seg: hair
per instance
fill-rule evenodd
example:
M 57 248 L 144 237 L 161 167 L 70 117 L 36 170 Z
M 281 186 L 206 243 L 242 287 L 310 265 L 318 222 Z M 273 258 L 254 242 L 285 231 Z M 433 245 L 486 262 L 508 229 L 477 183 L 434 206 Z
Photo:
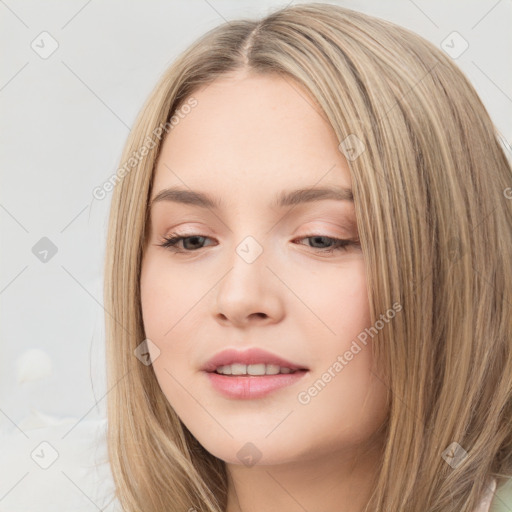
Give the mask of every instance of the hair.
M 367 511 L 473 512 L 492 476 L 499 484 L 512 475 L 512 271 L 512 201 L 505 192 L 512 183 L 512 169 L 499 140 L 498 132 L 469 80 L 444 52 L 413 32 L 386 21 L 332 4 L 312 3 L 285 7 L 257 20 L 243 19 L 227 22 L 207 32 L 178 56 L 147 99 L 127 139 L 121 162 L 133 161 L 114 187 L 109 220 L 105 267 L 105 289 L 107 369 L 107 434 L 108 454 L 117 496 L 125 511 L 176 511 L 225 512 L 229 479 L 224 462 L 209 453 L 186 428 L 162 392 L 151 365 L 142 364 L 133 353 L 145 338 L 140 299 L 140 269 L 148 233 L 149 205 L 156 162 L 164 139 L 159 136 L 180 121 L 177 114 L 195 92 L 220 78 L 243 72 L 259 75 L 271 74 L 306 88 L 342 143 L 350 134 L 364 144 L 364 150 L 356 159 L 348 159 L 360 242 L 364 257 L 372 323 L 397 300 L 403 311 L 383 328 L 370 347 L 389 389 L 389 410 L 385 425 L 385 445 Z M 469 454 L 455 468 L 446 462 L 441 454 L 455 441 Z M 147 149 L 150 134 L 158 139 Z

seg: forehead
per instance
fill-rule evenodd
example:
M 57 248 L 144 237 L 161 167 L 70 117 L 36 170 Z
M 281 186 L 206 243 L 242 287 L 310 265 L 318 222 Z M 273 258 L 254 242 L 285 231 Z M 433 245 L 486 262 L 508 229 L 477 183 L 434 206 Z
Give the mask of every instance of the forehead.
M 350 188 L 351 183 L 349 167 L 338 147 L 338 141 L 334 131 L 304 88 L 291 79 L 270 75 L 238 75 L 233 77 L 219 79 L 192 94 L 197 103 L 170 131 L 163 143 L 155 171 L 152 199 L 164 188 L 175 186 L 210 191 L 218 197 L 237 197 L 241 200 L 250 200 L 259 197 L 274 197 L 280 190 L 318 186 L 334 186 Z

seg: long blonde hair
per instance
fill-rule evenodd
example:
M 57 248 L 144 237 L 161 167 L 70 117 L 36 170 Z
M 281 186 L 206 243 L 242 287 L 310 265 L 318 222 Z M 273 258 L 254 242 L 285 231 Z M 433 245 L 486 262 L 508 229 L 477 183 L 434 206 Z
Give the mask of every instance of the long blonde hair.
M 366 270 L 372 322 L 397 300 L 403 311 L 381 331 L 371 347 L 391 393 L 385 432 L 386 442 L 377 481 L 366 510 L 374 512 L 472 512 L 492 476 L 500 483 L 512 474 L 512 198 L 512 171 L 489 115 L 467 78 L 442 51 L 412 32 L 391 23 L 335 5 L 316 3 L 290 6 L 257 20 L 230 21 L 206 33 L 176 59 L 149 97 L 131 131 L 122 156 L 122 164 L 112 194 L 105 268 L 105 291 L 108 395 L 108 452 L 118 498 L 126 511 L 225 511 L 228 481 L 225 463 L 205 450 L 185 427 L 162 393 L 151 365 L 144 365 L 133 353 L 145 338 L 139 291 L 140 268 L 147 235 L 148 207 L 156 161 L 165 135 L 172 130 L 195 90 L 224 75 L 245 69 L 255 73 L 275 73 L 292 84 L 302 84 L 319 106 L 341 142 L 351 135 L 364 149 L 356 159 L 348 159 L 352 180 L 355 211 Z M 467 455 L 454 465 L 443 455 L 454 448 Z

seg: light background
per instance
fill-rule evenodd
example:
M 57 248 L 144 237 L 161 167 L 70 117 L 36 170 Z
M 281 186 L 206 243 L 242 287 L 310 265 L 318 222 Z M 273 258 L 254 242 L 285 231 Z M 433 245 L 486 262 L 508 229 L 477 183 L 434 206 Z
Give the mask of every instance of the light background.
M 179 1 L 72 1 L 0 0 L 0 45 L 3 53 L 0 74 L 1 137 L 0 154 L 2 181 L 0 192 L 0 221 L 2 225 L 0 295 L 2 317 L 0 337 L 0 434 L 0 450 L 21 450 L 19 464 L 7 468 L 8 480 L 0 480 L 0 510 L 14 511 L 24 495 L 37 484 L 32 475 L 40 470 L 24 451 L 37 447 L 45 425 L 63 429 L 55 441 L 64 464 L 64 452 L 71 453 L 101 423 L 105 415 L 104 320 L 102 277 L 107 220 L 111 193 L 103 200 L 95 199 L 91 193 L 118 169 L 122 148 L 140 107 L 162 73 L 180 52 L 206 31 L 227 20 L 243 17 L 259 17 L 287 4 L 304 2 L 201 0 Z M 469 43 L 469 48 L 455 60 L 475 86 L 497 127 L 509 145 L 512 140 L 511 0 L 431 1 L 421 0 L 349 0 L 332 2 L 395 22 L 416 32 L 438 46 L 455 30 Z M 45 236 L 58 248 L 56 254 L 43 263 L 33 252 L 34 246 Z M 64 483 L 86 509 L 98 510 L 74 476 L 74 483 L 69 479 Z M 31 47 L 50 49 L 50 38 L 39 35 L 46 30 L 58 43 L 57 51 L 44 59 Z M 36 510 L 57 510 L 41 505 Z

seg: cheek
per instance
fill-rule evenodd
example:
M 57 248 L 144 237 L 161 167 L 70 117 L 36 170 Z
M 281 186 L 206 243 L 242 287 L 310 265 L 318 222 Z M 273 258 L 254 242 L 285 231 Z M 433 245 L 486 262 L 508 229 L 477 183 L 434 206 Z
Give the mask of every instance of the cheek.
M 319 332 L 325 339 L 336 340 L 349 340 L 370 324 L 370 314 L 364 260 L 355 258 L 342 266 L 326 266 L 318 272 L 313 271 L 304 276 L 304 280 L 300 288 L 300 297 L 315 315 L 311 315 L 319 325 Z
M 141 304 L 144 326 L 146 334 L 149 338 L 172 340 L 175 333 L 179 331 L 181 319 L 186 321 L 185 317 L 197 304 L 206 291 L 204 283 L 197 279 L 191 279 L 189 274 L 185 271 L 181 271 L 167 261 L 165 257 L 158 254 L 150 254 L 142 262 L 140 282 Z
M 376 374 L 377 370 L 373 367 L 372 344 L 378 342 L 378 337 L 370 334 L 371 321 L 364 261 L 354 260 L 342 268 L 333 266 L 331 271 L 313 272 L 301 288 L 302 296 L 308 299 L 306 303 L 315 314 L 308 337 L 318 349 L 315 354 L 315 372 L 304 391 L 300 402 L 310 418 L 329 418 L 329 425 L 337 425 L 329 435 L 335 436 L 351 435 L 353 442 L 364 439 L 382 422 L 386 414 L 387 388 Z M 306 428 L 319 428 L 313 420 Z M 324 430 L 330 430 L 324 426 Z
M 173 396 L 171 392 L 178 385 L 171 375 L 177 378 L 180 383 L 185 384 L 192 374 L 191 370 L 197 362 L 191 359 L 191 345 L 194 329 L 204 314 L 204 302 L 201 302 L 211 285 L 204 279 L 191 277 L 190 273 L 170 264 L 165 254 L 151 253 L 142 261 L 140 283 L 141 306 L 145 336 L 159 348 L 150 353 L 154 371 L 165 394 Z

